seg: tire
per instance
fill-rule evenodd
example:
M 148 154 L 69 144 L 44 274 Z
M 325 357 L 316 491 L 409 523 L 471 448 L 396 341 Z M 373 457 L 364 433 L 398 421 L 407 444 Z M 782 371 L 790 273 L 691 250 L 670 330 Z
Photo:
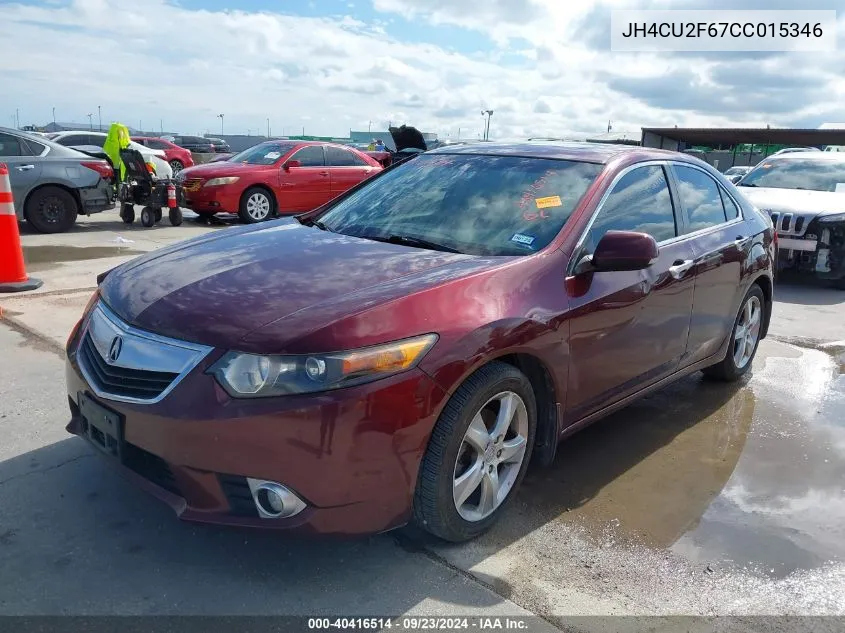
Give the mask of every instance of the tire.
M 736 381 L 746 373 L 751 367 L 759 344 L 765 313 L 765 297 L 759 285 L 753 284 L 742 301 L 732 329 L 730 341 L 725 358 L 720 362 L 704 369 L 703 373 L 708 377 L 728 382 Z M 741 343 L 737 340 L 740 330 L 747 321 L 748 317 L 747 309 L 750 304 L 751 319 L 754 324 L 748 336 L 743 339 L 746 346 L 742 355 L 738 354 Z M 750 353 L 747 352 L 749 343 L 751 346 Z M 755 322 L 753 314 L 757 315 Z
M 155 222 L 157 223 L 161 221 L 162 217 L 162 209 L 160 208 L 155 208 L 154 210 L 155 218 Z
M 265 221 L 273 217 L 274 209 L 275 206 L 272 194 L 260 187 L 253 187 L 246 190 L 241 199 L 238 215 L 243 222 L 248 223 L 255 223 Z
M 184 165 L 181 161 L 177 159 L 172 159 L 169 163 L 172 169 L 174 176 L 180 172 L 184 169 Z
M 74 225 L 79 211 L 77 202 L 73 195 L 66 190 L 55 186 L 45 186 L 32 193 L 26 202 L 24 216 L 29 223 L 37 232 L 50 234 L 66 232 Z
M 473 539 L 488 529 L 500 516 L 522 481 L 530 459 L 535 436 L 537 413 L 534 393 L 528 378 L 513 366 L 499 362 L 492 362 L 471 375 L 451 397 L 436 423 L 420 468 L 413 503 L 414 522 L 422 529 L 446 541 L 461 542 Z M 513 415 L 503 439 L 491 436 L 505 401 L 512 403 Z M 497 489 L 499 494 L 489 496 L 493 503 L 484 504 L 484 492 Z M 477 420 L 483 421 L 483 431 L 470 433 L 471 426 L 479 429 Z M 496 487 L 491 484 L 492 472 L 496 472 Z M 518 453 L 522 445 L 521 459 Z
M 845 277 L 839 279 L 834 281 L 833 284 L 834 288 L 841 290 L 845 290 Z
M 180 226 L 183 221 L 183 215 L 180 207 L 175 207 L 177 208 L 170 209 L 168 215 L 171 226 Z
M 141 212 L 141 223 L 144 227 L 149 228 L 155 225 L 155 214 L 153 209 L 149 206 L 145 206 Z
M 132 224 L 135 220 L 135 214 L 134 205 L 130 204 L 125 204 L 121 206 L 120 217 L 125 224 Z

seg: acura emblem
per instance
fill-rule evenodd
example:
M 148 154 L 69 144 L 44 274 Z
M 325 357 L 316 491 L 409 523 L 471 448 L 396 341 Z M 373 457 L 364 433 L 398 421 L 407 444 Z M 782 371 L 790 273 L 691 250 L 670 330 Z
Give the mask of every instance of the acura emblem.
M 108 361 L 112 363 L 116 362 L 119 357 L 122 350 L 122 345 L 123 341 L 120 336 L 116 336 L 112 341 L 109 349 L 108 356 Z

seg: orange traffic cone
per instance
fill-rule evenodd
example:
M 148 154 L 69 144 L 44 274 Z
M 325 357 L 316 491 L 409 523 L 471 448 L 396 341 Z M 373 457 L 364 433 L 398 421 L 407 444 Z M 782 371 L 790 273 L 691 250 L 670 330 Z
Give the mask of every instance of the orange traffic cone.
M 7 164 L 0 163 L 0 292 L 18 292 L 36 289 L 44 283 L 40 280 L 28 277 L 25 268 L 17 220 L 11 188 Z

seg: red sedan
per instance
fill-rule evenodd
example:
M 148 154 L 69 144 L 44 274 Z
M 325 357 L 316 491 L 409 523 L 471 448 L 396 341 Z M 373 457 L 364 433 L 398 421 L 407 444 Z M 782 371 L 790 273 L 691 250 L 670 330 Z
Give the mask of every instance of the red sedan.
M 68 431 L 83 437 L 120 470 L 192 521 L 327 533 L 361 534 L 385 531 L 411 521 L 446 540 L 462 541 L 480 534 L 500 517 L 517 491 L 529 463 L 550 464 L 560 440 L 630 402 L 698 370 L 720 380 L 737 380 L 750 369 L 771 317 L 775 242 L 771 220 L 748 202 L 716 169 L 690 156 L 666 151 L 583 144 L 483 144 L 434 149 L 382 173 L 313 212 L 258 225 L 233 227 L 147 254 L 107 273 L 67 345 L 67 385 L 71 415 Z
M 186 197 L 186 206 L 200 215 L 213 215 L 221 212 L 238 214 L 243 221 L 249 223 L 264 221 L 278 214 L 299 213 L 317 208 L 383 169 L 378 161 L 358 150 L 345 146 L 315 142 L 267 141 L 233 156 L 227 160 L 195 166 L 180 173 Z
M 194 166 L 194 162 L 190 151 L 164 139 L 148 137 L 132 137 L 132 140 L 152 149 L 164 150 L 165 154 L 165 158 L 169 163 L 175 176 L 184 169 Z

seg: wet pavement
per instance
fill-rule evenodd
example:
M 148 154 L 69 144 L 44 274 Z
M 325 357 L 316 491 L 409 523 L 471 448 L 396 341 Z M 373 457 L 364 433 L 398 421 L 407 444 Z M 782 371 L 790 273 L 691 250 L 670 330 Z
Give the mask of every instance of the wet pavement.
M 36 273 L 57 268 L 66 263 L 116 257 L 129 257 L 144 254 L 143 250 L 136 250 L 127 246 L 116 245 L 112 246 L 88 246 L 35 245 L 23 247 L 23 251 L 28 273 Z

